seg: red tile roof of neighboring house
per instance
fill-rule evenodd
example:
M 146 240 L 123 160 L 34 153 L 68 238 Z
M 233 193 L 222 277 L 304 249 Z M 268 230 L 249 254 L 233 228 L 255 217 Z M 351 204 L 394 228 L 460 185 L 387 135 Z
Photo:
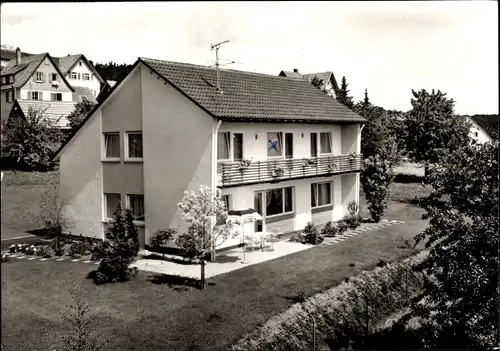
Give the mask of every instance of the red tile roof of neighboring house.
M 43 101 L 17 100 L 17 103 L 21 109 L 24 115 L 26 116 L 31 108 L 35 109 L 39 109 L 43 111 L 43 116 L 52 121 L 54 125 L 60 128 L 65 129 L 69 129 L 69 122 L 67 116 L 75 110 L 75 106 L 73 102 L 59 102 L 55 103 Z
M 75 92 L 73 92 L 73 101 L 75 104 L 82 101 L 85 98 L 96 105 L 97 101 L 95 97 L 92 93 L 89 88 L 85 87 L 79 87 L 75 86 L 74 88 Z
M 285 122 L 322 122 L 326 123 L 355 122 L 362 123 L 366 120 L 351 110 L 314 87 L 305 79 L 291 79 L 284 77 L 225 69 L 220 69 L 220 86 L 223 92 L 217 92 L 216 68 L 197 65 L 141 58 L 139 59 L 213 116 L 225 120 Z

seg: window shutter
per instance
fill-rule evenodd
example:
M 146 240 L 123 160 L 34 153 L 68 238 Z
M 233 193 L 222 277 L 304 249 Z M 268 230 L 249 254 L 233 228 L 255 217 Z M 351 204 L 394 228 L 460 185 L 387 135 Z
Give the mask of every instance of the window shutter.
M 38 94 L 38 100 L 41 101 L 43 100 L 43 95 L 42 94 L 44 93 L 40 92 Z

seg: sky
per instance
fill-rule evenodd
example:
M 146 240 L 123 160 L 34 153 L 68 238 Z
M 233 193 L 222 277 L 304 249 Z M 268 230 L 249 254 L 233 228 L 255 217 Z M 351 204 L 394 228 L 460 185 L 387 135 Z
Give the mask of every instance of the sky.
M 440 90 L 456 101 L 455 112 L 459 114 L 498 114 L 499 99 L 498 42 L 498 1 L 441 1 L 333 2 L 251 2 L 57 3 L 1 3 L 0 42 L 30 53 L 48 52 L 55 57 L 81 53 L 94 62 L 134 63 L 138 57 L 144 57 L 212 66 L 216 52 L 210 50 L 210 44 L 230 40 L 219 51 L 221 63 L 236 62 L 223 67 L 233 69 L 278 75 L 280 71 L 298 69 L 300 73 L 332 71 L 338 82 L 345 76 L 355 101 L 363 100 L 365 88 L 372 103 L 385 108 L 407 111 L 411 108 L 412 89 Z

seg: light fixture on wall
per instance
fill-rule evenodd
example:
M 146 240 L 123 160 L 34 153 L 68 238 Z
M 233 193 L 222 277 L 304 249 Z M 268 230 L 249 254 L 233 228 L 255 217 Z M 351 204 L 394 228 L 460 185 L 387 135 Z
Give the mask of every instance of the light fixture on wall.
M 258 137 L 258 134 L 255 134 L 255 138 L 257 141 Z
M 304 133 L 301 133 L 301 137 L 303 138 L 304 137 Z

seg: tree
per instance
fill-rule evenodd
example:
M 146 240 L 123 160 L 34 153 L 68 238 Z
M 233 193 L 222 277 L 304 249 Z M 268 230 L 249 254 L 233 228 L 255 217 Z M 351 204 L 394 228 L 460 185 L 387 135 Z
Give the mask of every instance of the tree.
M 176 244 L 185 250 L 191 259 L 199 260 L 201 267 L 201 289 L 205 288 L 205 263 L 207 255 L 216 247 L 224 243 L 226 239 L 231 236 L 232 225 L 220 222 L 219 218 L 227 216 L 227 212 L 225 204 L 220 195 L 220 191 L 213 195 L 209 187 L 204 186 L 200 186 L 199 192 L 191 191 L 186 191 L 181 203 L 177 204 L 181 212 L 181 217 L 188 223 L 188 232 L 180 234 L 174 239 Z
M 91 110 L 95 107 L 94 103 L 85 98 L 83 98 L 81 102 L 79 102 L 75 105 L 75 109 L 67 118 L 70 124 L 70 126 L 73 131 L 79 128 L 80 125 L 87 116 Z
M 360 179 L 365 196 L 368 203 L 368 208 L 371 216 L 374 222 L 379 222 L 382 217 L 387 205 L 390 192 L 390 185 L 394 178 L 391 162 L 380 157 L 380 155 L 376 155 L 365 158 L 363 170 Z
M 499 315 L 500 295 L 498 269 L 499 262 L 498 253 L 499 238 L 498 205 L 499 178 L 498 171 L 498 145 L 487 144 L 483 145 L 467 145 L 444 156 L 439 166 L 431 171 L 425 181 L 433 188 L 423 202 L 423 207 L 426 211 L 423 218 L 429 220 L 430 226 L 416 237 L 416 243 L 426 239 L 426 247 L 430 248 L 429 256 L 416 269 L 425 273 L 429 278 L 422 293 L 413 300 L 411 312 L 404 318 L 417 317 L 421 319 L 422 338 L 426 347 L 432 348 L 461 349 L 490 349 L 499 344 Z
M 318 89 L 322 91 L 325 91 L 322 88 L 323 80 L 318 78 L 317 76 L 314 76 L 312 80 L 311 79 L 311 84 Z
M 348 95 L 349 92 L 348 87 L 349 84 L 346 81 L 345 75 L 342 79 L 341 87 L 337 93 L 336 99 L 341 103 L 347 107 L 351 109 L 355 106 L 352 100 L 353 98 Z
M 113 62 L 107 63 L 95 63 L 95 68 L 99 74 L 105 81 L 112 80 L 119 82 L 130 72 L 133 65 L 127 64 L 117 64 Z
M 40 201 L 40 211 L 39 220 L 46 231 L 49 237 L 53 238 L 53 242 L 52 244 L 54 251 L 57 256 L 62 256 L 64 253 L 62 246 L 62 238 L 63 232 L 67 231 L 74 226 L 75 222 L 66 216 L 66 210 L 70 199 L 61 199 L 58 194 L 59 186 L 55 180 L 51 180 Z
M 66 324 L 67 333 L 62 337 L 63 339 L 64 350 L 69 351 L 98 351 L 104 344 L 97 343 L 96 331 L 93 325 L 93 319 L 88 317 L 89 305 L 86 301 L 83 295 L 83 286 L 77 288 L 74 282 L 70 291 L 73 300 L 73 304 L 67 305 L 66 310 L 61 313 L 61 315 Z
M 4 131 L 5 135 L 2 144 L 3 150 L 15 163 L 19 168 L 33 170 L 44 170 L 50 168 L 53 151 L 60 145 L 63 135 L 52 120 L 45 115 L 46 109 L 37 109 L 30 107 L 26 115 L 12 113 L 7 122 Z
M 105 233 L 106 241 L 102 243 L 102 257 L 98 270 L 90 273 L 88 278 L 92 278 L 96 284 L 120 282 L 126 281 L 137 274 L 137 270 L 129 267 L 134 261 L 139 249 L 138 230 L 134 222 L 133 214 L 130 209 L 123 210 L 120 204 L 115 211 L 113 222 Z
M 440 158 L 448 153 L 465 145 L 469 142 L 469 134 L 470 126 L 463 118 L 454 115 L 454 100 L 446 98 L 446 94 L 440 91 L 428 93 L 424 88 L 417 92 L 412 90 L 413 98 L 411 100 L 412 108 L 409 112 L 406 119 L 406 130 L 408 131 L 406 139 L 406 149 L 410 158 L 415 162 L 424 162 L 427 176 L 429 165 L 438 163 Z

